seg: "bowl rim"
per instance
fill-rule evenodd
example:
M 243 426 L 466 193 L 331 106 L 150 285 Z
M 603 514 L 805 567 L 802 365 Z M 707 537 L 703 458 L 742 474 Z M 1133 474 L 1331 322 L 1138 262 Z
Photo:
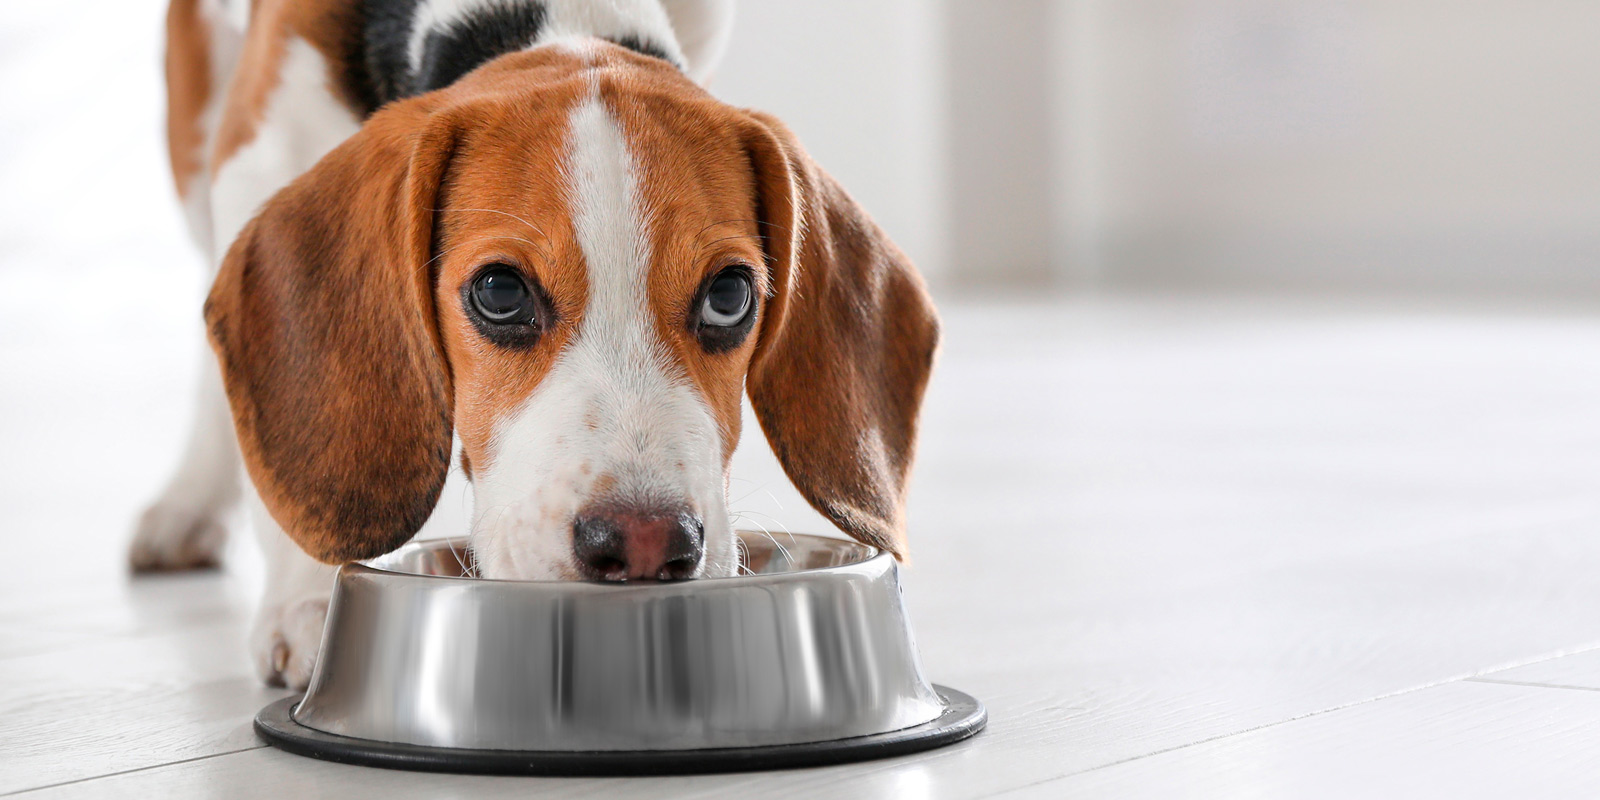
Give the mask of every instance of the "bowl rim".
M 484 585 L 561 587 L 570 591 L 654 591 L 677 592 L 687 587 L 714 585 L 719 586 L 736 586 L 841 576 L 893 567 L 894 557 L 888 551 L 850 538 L 801 532 L 786 532 L 780 535 L 840 542 L 865 551 L 865 555 L 859 559 L 831 566 L 747 575 L 717 576 L 677 581 L 643 581 L 609 582 L 591 580 L 543 579 L 532 580 L 424 574 L 376 566 L 372 563 L 390 558 L 406 550 L 447 542 L 453 551 L 470 546 L 470 536 L 453 536 L 411 540 L 392 551 L 373 558 L 349 562 L 340 566 L 340 577 L 361 576 L 388 581 L 411 580 Z M 736 529 L 735 534 L 751 533 L 776 538 L 772 534 Z

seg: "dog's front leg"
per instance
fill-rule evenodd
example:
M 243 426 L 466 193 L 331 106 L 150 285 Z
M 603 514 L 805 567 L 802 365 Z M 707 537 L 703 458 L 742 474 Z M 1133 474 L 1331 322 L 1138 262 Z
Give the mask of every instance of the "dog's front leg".
M 302 690 L 308 684 L 317 656 L 337 567 L 321 563 L 307 555 L 288 536 L 271 516 L 252 489 L 249 502 L 251 523 L 259 540 L 266 565 L 265 588 L 250 639 L 251 655 L 259 675 L 268 683 Z
M 201 356 L 198 390 L 191 431 L 180 464 L 158 499 L 143 512 L 129 550 L 129 562 L 136 571 L 154 571 L 214 567 L 219 563 L 227 537 L 227 517 L 239 498 L 242 470 L 233 425 L 215 358 L 208 349 Z

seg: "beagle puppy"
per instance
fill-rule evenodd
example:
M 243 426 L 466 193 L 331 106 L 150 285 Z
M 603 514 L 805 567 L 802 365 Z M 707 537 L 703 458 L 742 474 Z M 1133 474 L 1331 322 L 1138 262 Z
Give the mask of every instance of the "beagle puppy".
M 730 458 L 738 441 L 745 393 L 786 473 L 814 507 L 858 540 L 903 556 L 905 495 L 920 405 L 936 348 L 938 323 L 921 279 L 907 259 L 773 117 L 723 104 L 701 88 L 729 32 L 729 0 L 172 0 L 168 16 L 169 156 L 190 227 L 216 268 L 204 315 L 215 360 L 203 369 L 196 425 L 176 476 L 141 519 L 130 554 L 135 569 L 181 569 L 217 562 L 229 508 L 242 497 L 267 556 L 267 586 L 250 647 L 264 680 L 303 688 L 313 667 L 336 564 L 390 552 L 413 536 L 433 510 L 455 453 L 473 488 L 472 545 L 484 578 L 653 580 L 735 575 L 739 559 L 727 508 Z

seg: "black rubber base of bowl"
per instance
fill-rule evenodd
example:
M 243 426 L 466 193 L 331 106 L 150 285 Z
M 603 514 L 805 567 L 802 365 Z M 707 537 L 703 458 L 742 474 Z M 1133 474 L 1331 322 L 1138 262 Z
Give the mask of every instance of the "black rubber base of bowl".
M 731 772 L 809 767 L 892 757 L 933 749 L 967 739 L 983 729 L 988 718 L 982 703 L 964 693 L 935 685 L 946 706 L 942 716 L 925 724 L 886 733 L 811 743 L 738 748 L 636 751 L 522 751 L 444 748 L 352 738 L 326 733 L 300 725 L 291 715 L 299 697 L 286 698 L 266 706 L 255 718 L 255 731 L 270 744 L 291 753 L 341 763 L 396 769 L 461 773 L 578 776 L 653 775 Z

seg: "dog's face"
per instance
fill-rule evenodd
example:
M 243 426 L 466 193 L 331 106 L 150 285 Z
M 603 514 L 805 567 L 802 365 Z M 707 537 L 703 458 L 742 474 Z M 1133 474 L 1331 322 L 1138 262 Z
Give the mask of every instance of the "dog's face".
M 310 554 L 332 562 L 377 555 L 407 540 L 431 511 L 448 466 L 453 431 L 474 490 L 473 546 L 485 577 L 663 579 L 733 574 L 738 560 L 727 505 L 728 464 L 740 433 L 740 404 L 746 390 L 780 461 L 810 502 L 856 538 L 902 554 L 904 482 L 912 454 L 916 416 L 936 340 L 936 324 L 920 280 L 903 257 L 774 120 L 720 104 L 664 64 L 606 45 L 576 50 L 549 47 L 500 59 L 449 89 L 384 108 L 350 141 L 273 199 L 233 245 L 208 302 L 207 315 L 252 479 L 279 522 Z
M 740 404 L 764 294 L 773 286 L 758 230 L 756 189 L 742 143 L 730 130 L 711 127 L 706 111 L 658 97 L 667 115 L 625 101 L 612 103 L 580 86 L 577 98 L 550 104 L 552 113 L 487 130 L 452 165 L 439 201 L 437 309 L 455 384 L 454 419 L 475 491 L 475 551 L 485 574 L 522 577 L 679 577 L 732 574 L 737 558 L 725 497 L 727 463 L 740 432 Z M 511 179 L 530 172 L 559 180 Z

